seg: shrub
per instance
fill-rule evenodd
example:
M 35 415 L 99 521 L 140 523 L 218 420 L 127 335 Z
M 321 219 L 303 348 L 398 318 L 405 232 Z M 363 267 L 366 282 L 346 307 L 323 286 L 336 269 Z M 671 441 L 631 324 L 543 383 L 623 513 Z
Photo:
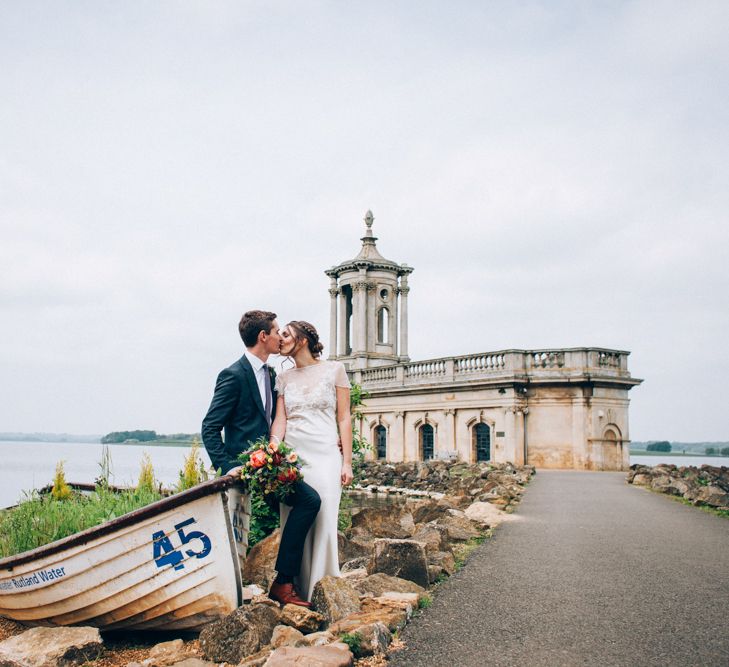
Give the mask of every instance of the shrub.
M 360 635 L 356 632 L 352 633 L 346 633 L 340 636 L 340 641 L 348 645 L 354 657 L 360 657 L 361 648 L 361 644 L 362 640 Z
M 60 501 L 68 499 L 72 496 L 72 490 L 67 483 L 64 470 L 63 461 L 59 461 L 56 466 L 55 474 L 52 487 L 51 494 L 54 499 Z
M 195 436 L 189 454 L 185 457 L 182 470 L 179 473 L 179 481 L 175 491 L 183 491 L 193 487 L 208 479 L 208 475 L 203 461 L 200 455 L 200 445 L 199 440 Z
M 139 481 L 138 479 L 137 490 L 145 490 L 149 492 L 153 492 L 157 488 L 157 484 L 151 459 L 148 453 L 146 451 L 143 455 L 140 470 Z

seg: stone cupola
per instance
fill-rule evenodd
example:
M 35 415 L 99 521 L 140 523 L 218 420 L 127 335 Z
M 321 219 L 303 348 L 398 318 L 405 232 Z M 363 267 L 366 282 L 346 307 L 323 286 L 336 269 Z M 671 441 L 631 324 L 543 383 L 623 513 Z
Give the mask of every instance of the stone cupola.
M 372 229 L 374 217 L 369 209 L 365 216 L 365 235 L 361 238 L 362 246 L 357 256 L 324 272 L 330 277 L 330 359 L 342 360 L 350 370 L 396 363 L 409 360 L 407 348 L 408 333 L 407 316 L 408 277 L 414 268 L 384 258 L 377 248 Z

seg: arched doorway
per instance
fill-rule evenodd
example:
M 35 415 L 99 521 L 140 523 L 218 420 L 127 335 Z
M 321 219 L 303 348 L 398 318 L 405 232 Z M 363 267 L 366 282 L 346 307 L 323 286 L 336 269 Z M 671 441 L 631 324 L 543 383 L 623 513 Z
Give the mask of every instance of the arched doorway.
M 378 459 L 386 459 L 387 455 L 387 431 L 384 425 L 377 425 L 374 430 L 376 451 L 376 455 Z
M 429 424 L 423 424 L 419 430 L 419 439 L 421 460 L 428 460 L 433 459 L 434 449 L 434 428 Z
M 472 429 L 472 445 L 476 461 L 491 461 L 491 456 L 490 446 L 491 444 L 491 429 L 489 425 L 484 423 L 476 423 Z
M 609 427 L 604 431 L 602 446 L 602 469 L 607 470 L 620 470 L 622 466 L 621 456 L 618 450 L 620 445 L 620 439 L 614 428 Z

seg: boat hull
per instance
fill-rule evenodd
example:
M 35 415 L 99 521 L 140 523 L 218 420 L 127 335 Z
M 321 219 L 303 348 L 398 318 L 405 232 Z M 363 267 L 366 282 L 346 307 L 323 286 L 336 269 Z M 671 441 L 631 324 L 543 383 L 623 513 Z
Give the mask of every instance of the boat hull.
M 32 551 L 0 561 L 0 615 L 31 625 L 91 625 L 102 629 L 195 630 L 235 610 L 241 602 L 241 584 L 238 551 L 231 524 L 226 490 L 233 482 L 220 478 L 89 530 Z

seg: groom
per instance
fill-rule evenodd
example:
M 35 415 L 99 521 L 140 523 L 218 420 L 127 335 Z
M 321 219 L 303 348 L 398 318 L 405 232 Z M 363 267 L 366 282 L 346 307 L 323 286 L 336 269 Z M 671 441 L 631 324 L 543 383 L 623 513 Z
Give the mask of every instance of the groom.
M 202 424 L 202 439 L 214 467 L 224 474 L 239 475 L 241 470 L 237 457 L 261 437 L 268 438 L 276 408 L 275 373 L 266 363 L 270 354 L 279 353 L 281 339 L 275 313 L 258 310 L 245 312 L 239 324 L 239 332 L 246 348 L 244 355 L 236 362 L 222 371 L 218 376 L 211 404 Z M 318 513 L 321 502 L 317 491 L 303 481 L 298 481 L 284 502 L 292 507 L 282 535 L 276 564 L 277 576 L 269 594 L 274 599 L 284 604 L 291 603 L 306 607 L 311 605 L 296 593 L 292 582 L 300 570 L 305 538 Z M 221 436 L 221 430 L 225 435 L 225 440 Z

